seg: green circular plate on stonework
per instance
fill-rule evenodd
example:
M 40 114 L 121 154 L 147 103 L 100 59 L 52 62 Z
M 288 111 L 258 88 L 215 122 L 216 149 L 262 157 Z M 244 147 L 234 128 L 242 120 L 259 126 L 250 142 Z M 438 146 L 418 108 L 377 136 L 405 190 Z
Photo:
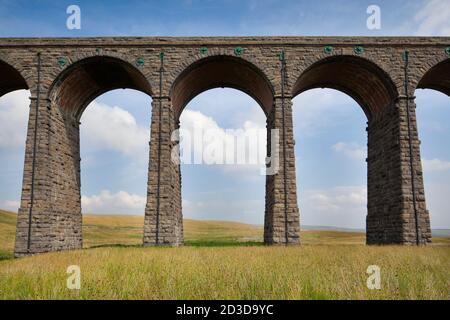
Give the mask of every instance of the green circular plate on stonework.
M 143 66 L 145 64 L 145 60 L 141 57 L 140 57 L 136 59 L 136 65 L 139 66 Z
M 237 56 L 241 56 L 243 54 L 244 50 L 242 47 L 236 47 L 234 50 L 235 55 Z
M 356 46 L 354 49 L 354 53 L 358 55 L 360 55 L 364 53 L 364 48 L 361 46 Z
M 331 46 L 325 46 L 324 48 L 324 52 L 327 54 L 331 54 L 333 52 L 334 48 Z
M 62 67 L 66 65 L 67 63 L 67 59 L 64 57 L 59 57 L 57 60 L 58 65 Z

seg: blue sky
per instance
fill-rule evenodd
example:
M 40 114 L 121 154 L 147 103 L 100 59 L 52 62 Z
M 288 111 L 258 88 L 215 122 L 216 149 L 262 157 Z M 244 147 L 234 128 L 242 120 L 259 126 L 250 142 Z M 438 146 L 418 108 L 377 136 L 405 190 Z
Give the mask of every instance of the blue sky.
M 411 33 L 419 29 L 416 16 L 430 1 L 413 1 L 393 0 L 385 1 L 345 0 L 295 1 L 258 0 L 198 1 L 194 0 L 166 1 L 44 1 L 2 0 L 0 11 L 0 36 L 52 36 L 147 35 L 187 36 L 192 35 L 332 35 L 397 35 L 401 33 Z M 66 30 L 65 23 L 67 18 L 66 9 L 71 4 L 79 5 L 82 10 L 82 29 L 78 31 Z M 366 27 L 366 8 L 372 4 L 380 6 L 382 10 L 382 29 L 378 31 L 369 31 Z M 446 1 L 437 1 L 445 4 Z
M 215 1 L 5 1 L 0 0 L 0 37 L 45 36 L 146 36 L 281 35 L 450 35 L 450 0 L 412 1 Z M 366 118 L 360 107 L 349 97 L 337 91 L 316 89 L 303 93 L 294 99 L 294 127 L 296 143 L 297 179 L 302 224 L 361 228 L 365 226 L 366 204 Z M 81 120 L 82 193 L 84 212 L 142 214 L 145 203 L 151 97 L 133 90 L 116 90 L 101 96 L 88 107 Z M 257 167 L 183 165 L 183 211 L 187 218 L 234 220 L 262 224 L 264 213 L 264 177 L 260 175 Z M 447 146 L 450 138 L 450 110 L 448 96 L 429 90 L 419 90 L 417 94 L 417 113 L 422 144 L 428 205 L 434 228 L 450 228 L 447 197 L 450 192 L 450 150 Z M 14 92 L 0 98 L 0 207 L 15 210 L 20 196 L 25 135 L 28 110 L 27 92 Z M 231 89 L 214 89 L 201 94 L 189 103 L 182 116 L 181 125 L 186 128 L 195 121 L 225 129 L 242 128 L 248 125 L 265 128 L 265 117 L 257 103 L 244 93 Z M 81 30 L 67 30 L 66 25 L 66 8 L 73 3 L 81 7 Z M 381 30 L 368 30 L 366 26 L 367 8 L 372 3 L 381 7 Z

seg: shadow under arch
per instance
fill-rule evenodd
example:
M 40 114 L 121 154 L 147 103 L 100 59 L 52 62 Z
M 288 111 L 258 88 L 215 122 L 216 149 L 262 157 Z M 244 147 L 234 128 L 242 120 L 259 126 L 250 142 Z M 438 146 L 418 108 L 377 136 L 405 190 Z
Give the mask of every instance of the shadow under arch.
M 417 89 L 431 89 L 439 91 L 450 97 L 450 58 L 449 58 L 435 65 L 428 70 L 423 76 L 420 80 L 416 88 Z
M 105 56 L 96 56 L 82 59 L 72 64 L 61 73 L 52 84 L 49 89 L 48 98 L 54 103 L 58 105 L 65 111 L 71 114 L 74 118 L 79 119 L 87 105 L 97 97 L 109 91 L 117 89 L 132 89 L 137 90 L 152 96 L 153 93 L 150 84 L 142 72 L 128 62 L 115 57 Z
M 258 67 L 244 59 L 225 55 L 217 55 L 204 58 L 193 63 L 181 72 L 173 83 L 169 93 L 177 120 L 184 108 L 194 97 L 207 90 L 222 87 L 228 87 L 242 91 L 252 97 L 261 107 L 266 115 L 268 115 L 273 105 L 274 90 L 272 85 L 267 77 Z
M 307 90 L 317 88 L 328 88 L 340 91 L 352 97 L 361 107 L 369 120 L 388 107 L 398 95 L 397 88 L 389 75 L 374 63 L 361 57 L 342 55 L 322 59 L 316 62 L 304 71 L 296 81 L 291 92 L 294 97 Z
M 25 89 L 29 89 L 27 82 L 18 70 L 9 64 L 2 60 L 0 60 L 0 97 L 8 93 L 16 90 Z

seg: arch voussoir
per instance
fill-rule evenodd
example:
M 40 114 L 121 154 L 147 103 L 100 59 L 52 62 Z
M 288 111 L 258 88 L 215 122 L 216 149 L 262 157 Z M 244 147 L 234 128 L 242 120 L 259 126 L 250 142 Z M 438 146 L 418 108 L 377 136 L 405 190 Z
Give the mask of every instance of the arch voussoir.
M 223 49 L 218 52 L 213 51 L 204 56 L 199 59 L 195 56 L 189 61 L 184 62 L 180 67 L 176 68 L 176 76 L 172 80 L 169 95 L 178 118 L 183 109 L 188 102 L 197 95 L 206 90 L 218 87 L 231 87 L 242 91 L 253 97 L 260 105 L 267 115 L 273 104 L 274 88 L 263 71 L 246 59 L 225 54 Z

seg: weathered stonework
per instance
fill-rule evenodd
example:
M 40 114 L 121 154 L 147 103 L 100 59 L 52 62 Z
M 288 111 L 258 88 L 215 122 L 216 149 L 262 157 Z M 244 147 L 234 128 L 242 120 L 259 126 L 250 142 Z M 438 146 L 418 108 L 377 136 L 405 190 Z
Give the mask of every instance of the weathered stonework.
M 398 98 L 393 104 L 380 118 L 369 121 L 368 130 L 368 195 L 367 244 L 390 243 L 416 243 L 415 218 L 412 191 L 409 148 L 409 139 L 407 123 L 406 98 Z M 420 145 L 418 139 L 416 122 L 411 123 L 412 133 L 414 178 L 415 182 L 416 206 L 418 217 L 419 243 L 426 243 L 431 241 L 431 234 L 428 211 L 426 209 L 421 160 L 420 159 Z M 411 119 L 415 119 L 414 103 L 410 100 Z M 391 214 L 396 211 L 396 215 Z
M 423 244 L 431 241 L 429 214 L 426 208 L 414 98 L 415 88 L 432 88 L 450 95 L 450 57 L 447 49 L 450 45 L 450 38 L 276 37 L 117 38 L 0 39 L 0 96 L 17 89 L 30 89 L 31 95 L 21 205 L 19 210 L 15 251 L 17 256 L 82 247 L 81 217 L 79 131 L 81 115 L 88 104 L 99 95 L 116 88 L 130 88 L 142 91 L 153 97 L 147 200 L 144 230 L 144 245 L 182 245 L 183 239 L 180 166 L 172 161 L 172 131 L 179 126 L 178 119 L 186 104 L 196 95 L 208 89 L 224 86 L 239 89 L 249 94 L 260 104 L 267 117 L 268 137 L 271 128 L 281 132 L 279 146 L 272 151 L 268 142 L 268 155 L 278 155 L 279 173 L 266 177 L 266 201 L 264 239 L 267 244 L 299 244 L 299 212 L 297 204 L 291 98 L 309 89 L 324 87 L 340 90 L 354 98 L 365 112 L 368 120 L 368 193 L 367 244 Z M 283 51 L 285 59 L 284 86 L 282 80 L 280 55 Z M 404 51 L 409 52 L 409 62 L 405 73 Z
M 274 175 L 266 175 L 266 200 L 264 234 L 264 242 L 267 244 L 298 244 L 300 241 L 299 234 L 300 230 L 299 211 L 297 203 L 297 196 L 295 164 L 294 142 L 292 116 L 292 103 L 290 98 L 285 98 L 283 103 L 281 98 L 276 97 L 274 101 L 274 105 L 272 111 L 269 115 L 267 120 L 268 138 L 268 154 L 272 157 L 270 130 L 278 130 L 279 140 L 279 146 L 275 152 L 279 155 L 277 158 L 279 169 L 278 173 Z M 283 115 L 282 107 L 284 107 L 285 125 L 286 131 L 283 133 L 283 123 L 282 119 Z M 284 154 L 286 154 L 286 161 L 284 161 Z M 285 144 L 285 150 L 283 150 L 283 144 Z
M 181 181 L 180 168 L 179 164 L 172 161 L 172 150 L 176 144 L 176 141 L 172 141 L 171 136 L 173 131 L 178 128 L 178 124 L 175 119 L 175 115 L 171 103 L 167 97 L 153 99 L 150 150 L 149 171 L 148 178 L 148 199 L 145 213 L 144 234 L 144 245 L 152 246 L 159 245 L 166 245 L 177 246 L 183 244 L 183 225 L 181 209 Z

